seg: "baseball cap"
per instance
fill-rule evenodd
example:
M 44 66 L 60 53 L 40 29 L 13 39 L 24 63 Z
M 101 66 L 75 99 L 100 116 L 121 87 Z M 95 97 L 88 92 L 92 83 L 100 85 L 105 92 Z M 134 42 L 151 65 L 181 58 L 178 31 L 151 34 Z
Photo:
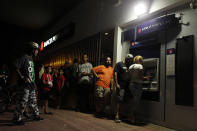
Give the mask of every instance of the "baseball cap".
M 127 53 L 126 58 L 133 58 L 133 55 L 132 54 L 128 54 Z

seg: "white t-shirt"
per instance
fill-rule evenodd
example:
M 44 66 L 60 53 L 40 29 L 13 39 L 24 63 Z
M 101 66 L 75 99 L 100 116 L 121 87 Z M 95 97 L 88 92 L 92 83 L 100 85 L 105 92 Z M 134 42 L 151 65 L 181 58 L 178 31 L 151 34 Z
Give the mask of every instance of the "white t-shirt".
M 143 80 L 143 66 L 140 64 L 134 64 L 129 67 L 130 77 L 130 82 L 142 83 L 143 82 L 142 78 Z
M 143 66 L 140 64 L 132 64 L 129 68 L 129 70 L 134 69 L 143 69 Z
M 86 63 L 79 65 L 79 72 L 82 73 L 91 73 L 91 71 L 93 67 L 91 63 Z M 90 77 L 88 76 L 82 76 L 79 81 L 80 82 L 85 81 L 83 80 L 90 81 Z

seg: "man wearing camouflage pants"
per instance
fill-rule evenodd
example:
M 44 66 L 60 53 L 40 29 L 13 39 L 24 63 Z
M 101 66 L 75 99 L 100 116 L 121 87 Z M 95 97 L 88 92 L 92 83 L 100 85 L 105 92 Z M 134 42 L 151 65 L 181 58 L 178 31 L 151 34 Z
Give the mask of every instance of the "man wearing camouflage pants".
M 25 124 L 22 118 L 24 111 L 27 106 L 33 111 L 33 117 L 32 115 L 33 120 L 42 120 L 44 119 L 39 116 L 39 111 L 37 105 L 36 94 L 36 90 L 35 77 L 34 66 L 33 57 L 36 57 L 38 53 L 39 47 L 39 46 L 37 43 L 33 42 L 29 42 L 27 45 L 27 47 L 26 54 L 21 57 L 14 62 L 14 66 L 16 67 L 16 70 L 20 77 L 22 83 L 20 87 L 20 92 L 18 96 L 19 96 L 18 102 L 16 106 L 16 109 L 14 115 L 14 123 L 18 125 L 23 125 Z

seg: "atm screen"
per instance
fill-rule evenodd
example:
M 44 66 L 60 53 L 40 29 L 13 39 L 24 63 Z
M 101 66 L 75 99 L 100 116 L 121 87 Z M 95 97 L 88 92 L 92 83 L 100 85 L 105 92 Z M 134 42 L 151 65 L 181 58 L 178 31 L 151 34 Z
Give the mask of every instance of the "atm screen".
M 160 90 L 159 89 L 158 79 L 159 75 L 159 58 L 150 58 L 148 59 L 144 59 L 143 63 L 144 69 L 144 76 L 149 76 L 150 78 L 149 80 L 145 80 L 143 83 L 143 90 L 156 91 Z

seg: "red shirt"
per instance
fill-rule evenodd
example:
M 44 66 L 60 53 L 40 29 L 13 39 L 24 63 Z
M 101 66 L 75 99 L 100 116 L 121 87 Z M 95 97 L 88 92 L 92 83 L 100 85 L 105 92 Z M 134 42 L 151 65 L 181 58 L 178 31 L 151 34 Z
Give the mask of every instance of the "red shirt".
M 51 74 L 48 74 L 44 73 L 42 78 L 42 82 L 44 79 L 47 83 L 50 82 L 52 83 L 53 79 Z M 43 83 L 44 84 L 43 87 L 44 90 L 50 91 L 52 87 L 50 87 Z
M 57 89 L 60 90 L 61 90 L 61 87 L 64 82 L 65 82 L 65 78 L 62 74 L 62 76 L 58 76 L 57 81 Z

